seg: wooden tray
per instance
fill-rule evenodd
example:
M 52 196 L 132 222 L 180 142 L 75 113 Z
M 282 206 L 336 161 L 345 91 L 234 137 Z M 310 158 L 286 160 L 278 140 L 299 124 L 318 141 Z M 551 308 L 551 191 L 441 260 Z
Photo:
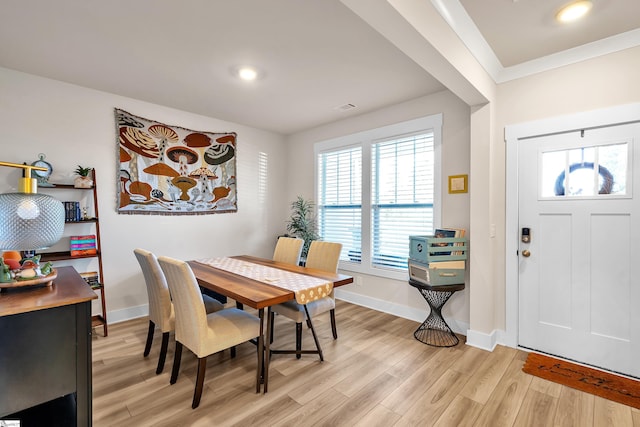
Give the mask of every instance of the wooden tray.
M 0 289 L 5 288 L 15 288 L 20 287 L 42 285 L 47 286 L 51 286 L 54 280 L 57 276 L 57 269 L 52 269 L 52 271 L 49 275 L 29 280 L 19 280 L 21 281 L 14 280 L 13 282 L 5 283 L 0 283 Z

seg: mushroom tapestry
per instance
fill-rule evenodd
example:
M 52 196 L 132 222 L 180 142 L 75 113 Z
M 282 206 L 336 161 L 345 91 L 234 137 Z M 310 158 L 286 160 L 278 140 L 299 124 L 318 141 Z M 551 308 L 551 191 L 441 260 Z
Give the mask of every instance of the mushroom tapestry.
M 115 117 L 118 149 L 117 200 L 118 212 L 124 214 L 152 214 L 169 215 L 237 212 L 236 174 L 236 132 L 202 132 L 164 124 L 136 116 L 119 109 L 115 109 Z

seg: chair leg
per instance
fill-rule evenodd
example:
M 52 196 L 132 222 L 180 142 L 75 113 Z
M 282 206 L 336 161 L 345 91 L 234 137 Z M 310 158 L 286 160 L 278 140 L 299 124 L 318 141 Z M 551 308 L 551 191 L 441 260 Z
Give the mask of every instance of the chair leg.
M 274 324 L 275 312 L 271 311 L 270 316 L 270 320 L 269 318 L 271 330 L 270 340 L 270 344 L 274 343 L 273 342 L 274 332 Z
M 334 339 L 337 339 L 337 330 L 336 326 L 335 309 L 331 309 L 330 312 L 330 316 L 332 331 Z
M 145 358 L 149 355 L 151 347 L 153 341 L 153 337 L 155 328 L 155 325 L 153 321 L 149 320 L 148 332 L 145 347 L 144 353 L 143 354 Z
M 300 352 L 302 348 L 302 323 L 296 323 L 296 358 L 299 359 L 301 358 L 301 354 Z
M 176 340 L 176 345 L 174 355 L 174 360 L 171 378 L 170 379 L 170 384 L 175 384 L 177 380 L 178 375 L 181 361 L 182 345 L 182 344 L 177 341 Z
M 312 323 L 311 324 L 311 330 L 317 350 L 318 356 L 319 354 L 320 361 L 323 361 L 323 355 L 321 347 L 319 341 Z M 304 305 L 304 307 L 305 313 L 309 322 L 311 322 L 311 318 L 310 316 L 306 305 Z
M 164 332 L 162 336 L 162 340 L 160 353 L 157 367 L 156 374 L 160 374 L 163 370 L 165 362 L 168 347 L 169 337 L 169 332 Z
M 193 410 L 198 407 L 200 402 L 203 389 L 203 385 L 206 369 L 206 357 L 198 358 L 198 364 L 196 384 L 194 394 L 192 405 Z
M 261 359 L 260 345 L 257 345 L 256 348 L 257 364 L 256 362 L 257 367 L 256 376 L 256 393 L 260 393 L 261 384 L 264 378 L 264 373 L 265 363 L 264 359 L 266 352 L 262 353 L 263 358 Z M 259 336 L 256 340 L 260 340 Z M 265 394 L 266 392 L 266 386 L 265 388 Z

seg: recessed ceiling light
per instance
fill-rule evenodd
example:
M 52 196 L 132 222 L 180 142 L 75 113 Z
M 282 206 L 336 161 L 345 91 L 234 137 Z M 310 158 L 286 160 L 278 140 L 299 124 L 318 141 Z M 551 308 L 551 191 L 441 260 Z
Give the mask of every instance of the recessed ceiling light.
M 242 80 L 251 81 L 255 80 L 258 76 L 258 72 L 255 68 L 249 67 L 242 67 L 238 68 L 238 75 Z
M 584 16 L 589 12 L 592 7 L 592 2 L 589 0 L 583 0 L 581 1 L 577 1 L 567 5 L 560 10 L 556 15 L 556 19 L 560 22 L 565 23 L 574 21 Z

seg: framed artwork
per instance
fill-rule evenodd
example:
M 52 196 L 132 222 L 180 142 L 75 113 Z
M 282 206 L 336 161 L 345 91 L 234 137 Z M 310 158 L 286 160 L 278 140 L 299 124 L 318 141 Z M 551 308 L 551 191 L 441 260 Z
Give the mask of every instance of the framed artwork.
M 462 193 L 468 193 L 468 175 L 464 175 L 453 175 L 448 177 L 448 190 L 449 194 Z
M 237 212 L 236 161 L 237 136 L 235 132 L 203 132 L 165 124 L 137 116 L 116 108 L 115 115 L 117 150 L 117 212 L 123 214 L 186 215 Z

